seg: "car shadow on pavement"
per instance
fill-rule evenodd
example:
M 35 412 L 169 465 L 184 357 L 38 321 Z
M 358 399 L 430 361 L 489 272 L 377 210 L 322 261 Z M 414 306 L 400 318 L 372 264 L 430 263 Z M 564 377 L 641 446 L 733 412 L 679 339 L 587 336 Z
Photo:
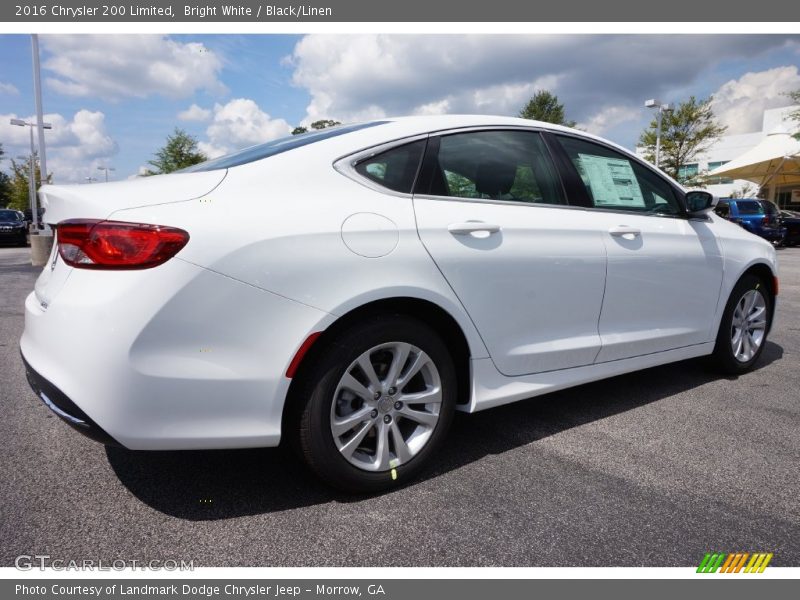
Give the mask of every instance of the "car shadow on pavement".
M 300 507 L 331 502 L 358 502 L 366 497 L 337 493 L 318 481 L 292 453 L 283 448 L 201 451 L 146 452 L 107 447 L 106 454 L 110 465 L 121 483 L 145 504 L 167 515 L 186 520 L 217 520 L 294 509 Z M 719 379 L 720 375 L 707 367 L 703 360 L 690 360 L 645 370 L 591 383 L 470 415 L 458 413 L 440 455 L 420 480 L 429 480 L 490 455 L 502 453 L 572 428 L 646 405 Z M 783 347 L 769 341 L 755 370 L 762 369 L 783 357 Z

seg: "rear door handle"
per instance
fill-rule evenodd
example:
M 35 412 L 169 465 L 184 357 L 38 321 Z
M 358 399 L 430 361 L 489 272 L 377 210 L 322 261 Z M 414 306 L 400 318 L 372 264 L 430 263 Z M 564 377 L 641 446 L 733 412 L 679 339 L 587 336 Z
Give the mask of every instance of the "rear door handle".
M 481 232 L 486 232 L 490 234 L 499 232 L 501 228 L 499 225 L 487 223 L 479 221 L 469 221 L 467 222 L 455 223 L 448 225 L 448 230 L 451 234 L 458 235 L 463 235 Z
M 609 229 L 609 233 L 613 236 L 621 236 L 630 235 L 637 236 L 641 235 L 641 231 L 637 228 L 624 225 L 620 225 Z

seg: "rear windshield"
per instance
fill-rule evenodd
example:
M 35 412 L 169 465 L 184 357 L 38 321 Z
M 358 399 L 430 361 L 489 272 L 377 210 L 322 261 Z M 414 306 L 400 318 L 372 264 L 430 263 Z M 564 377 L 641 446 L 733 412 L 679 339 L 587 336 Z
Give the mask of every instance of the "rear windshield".
M 763 214 L 764 211 L 761 205 L 758 201 L 754 200 L 746 201 L 741 200 L 737 201 L 738 214 Z
M 288 136 L 280 138 L 186 168 L 176 172 L 184 173 L 208 171 L 229 168 L 249 163 L 317 142 L 349 133 L 383 124 L 388 121 L 373 121 L 373 122 L 333 127 L 301 134 Z

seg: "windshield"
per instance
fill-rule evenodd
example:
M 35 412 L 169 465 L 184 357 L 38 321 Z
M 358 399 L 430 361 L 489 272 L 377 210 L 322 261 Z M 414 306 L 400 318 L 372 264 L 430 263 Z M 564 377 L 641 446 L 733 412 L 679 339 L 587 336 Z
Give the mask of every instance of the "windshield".
M 19 213 L 15 211 L 11 210 L 0 210 L 0 221 L 21 221 L 22 219 Z
M 755 200 L 741 200 L 737 201 L 738 214 L 763 214 L 764 210 L 759 202 Z
M 323 140 L 383 124 L 388 121 L 375 121 L 373 122 L 333 127 L 301 134 L 288 136 L 280 138 L 230 154 L 198 164 L 176 172 L 183 173 L 198 172 L 229 168 L 249 163 Z

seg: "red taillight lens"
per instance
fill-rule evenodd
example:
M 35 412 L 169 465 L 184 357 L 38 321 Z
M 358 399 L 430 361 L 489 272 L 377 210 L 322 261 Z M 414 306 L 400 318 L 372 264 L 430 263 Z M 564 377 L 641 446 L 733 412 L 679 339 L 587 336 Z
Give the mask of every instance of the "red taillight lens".
M 156 225 L 83 219 L 61 221 L 57 226 L 57 238 L 59 255 L 66 263 L 73 267 L 91 269 L 143 269 L 155 267 L 167 261 L 185 246 L 189 239 L 189 234 L 181 229 Z

